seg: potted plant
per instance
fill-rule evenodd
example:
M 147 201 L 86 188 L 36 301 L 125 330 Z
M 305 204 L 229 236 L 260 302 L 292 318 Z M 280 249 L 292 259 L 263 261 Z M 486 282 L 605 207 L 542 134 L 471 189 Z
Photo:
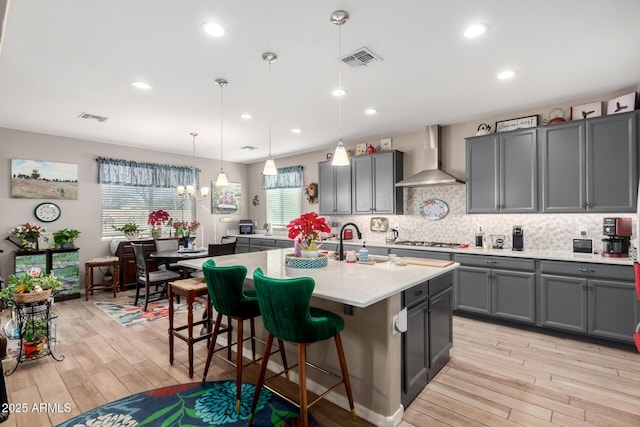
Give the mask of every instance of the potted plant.
M 57 247 L 64 249 L 68 249 L 74 247 L 73 241 L 78 238 L 80 234 L 80 230 L 64 228 L 53 233 L 54 242 Z
M 48 331 L 46 321 L 35 316 L 27 316 L 20 330 L 20 335 L 22 340 L 23 354 L 27 359 L 39 357 L 42 354 Z
M 170 218 L 169 213 L 161 209 L 150 212 L 148 219 L 148 224 L 152 226 L 151 230 L 152 238 L 157 239 L 161 237 L 162 227 L 165 222 L 169 221 Z
M 127 238 L 128 239 L 133 239 L 137 237 L 139 233 L 143 231 L 143 229 L 136 224 L 134 223 L 126 223 L 120 227 L 112 226 L 114 230 L 123 232 Z
M 44 274 L 34 269 L 33 273 L 25 272 L 15 275 L 10 275 L 6 287 L 0 289 L 0 298 L 16 304 L 20 304 L 36 302 L 45 300 L 62 287 L 62 284 L 58 277 L 52 272 L 48 274 Z
M 46 227 L 43 227 L 36 224 L 25 223 L 17 226 L 8 232 L 10 233 L 9 240 L 10 242 L 18 246 L 21 250 L 30 251 L 38 250 L 38 239 L 42 233 L 46 231 Z
M 301 256 L 307 258 L 317 258 L 319 253 L 320 239 L 321 241 L 320 232 L 330 233 L 331 229 L 326 223 L 325 218 L 319 217 L 317 213 L 313 212 L 303 214 L 290 222 L 287 226 L 289 230 L 288 237 L 294 239 L 296 256 Z

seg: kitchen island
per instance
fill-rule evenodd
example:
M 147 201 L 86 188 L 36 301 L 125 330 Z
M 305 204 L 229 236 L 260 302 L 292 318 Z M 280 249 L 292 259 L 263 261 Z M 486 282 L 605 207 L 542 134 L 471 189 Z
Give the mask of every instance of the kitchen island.
M 401 334 L 394 332 L 393 317 L 402 310 L 402 292 L 453 271 L 458 267 L 455 263 L 443 268 L 410 265 L 400 266 L 386 261 L 373 264 L 346 263 L 330 259 L 327 267 L 306 269 L 291 268 L 284 265 L 286 254 L 292 254 L 292 249 L 274 250 L 214 257 L 218 266 L 245 265 L 248 271 L 247 279 L 251 282 L 254 269 L 260 267 L 269 277 L 288 278 L 307 276 L 313 278 L 316 284 L 310 304 L 342 315 L 346 323 L 342 337 L 358 416 L 378 426 L 394 426 L 400 423 L 404 410 L 401 404 L 402 375 L 401 360 Z M 308 357 L 311 362 L 335 372 L 340 371 L 333 341 L 313 344 L 309 349 Z M 343 390 L 337 389 L 325 397 L 347 410 L 348 404 Z M 325 377 L 310 375 L 308 383 L 309 390 L 316 392 L 328 385 Z M 200 270 L 205 259 L 179 261 L 180 265 Z M 265 330 L 261 330 L 257 334 L 266 336 Z

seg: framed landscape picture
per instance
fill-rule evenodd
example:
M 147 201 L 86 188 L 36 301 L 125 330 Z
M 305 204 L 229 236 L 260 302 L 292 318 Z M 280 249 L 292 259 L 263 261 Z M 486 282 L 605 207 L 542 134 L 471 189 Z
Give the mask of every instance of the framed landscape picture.
M 66 199 L 77 200 L 78 196 L 78 173 L 76 164 L 61 163 L 35 160 L 11 159 L 11 198 L 39 199 Z

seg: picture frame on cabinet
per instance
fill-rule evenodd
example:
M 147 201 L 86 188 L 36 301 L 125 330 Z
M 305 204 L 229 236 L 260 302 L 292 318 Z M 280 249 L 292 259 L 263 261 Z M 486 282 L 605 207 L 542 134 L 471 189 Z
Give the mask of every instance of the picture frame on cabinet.
M 392 138 L 385 138 L 380 140 L 380 151 L 390 151 L 393 149 L 392 144 Z
M 501 121 L 496 122 L 496 133 L 504 132 L 519 129 L 534 127 L 538 126 L 538 115 L 535 115 L 524 117 Z
M 602 102 L 596 102 L 574 106 L 571 107 L 571 120 L 580 120 L 588 118 L 598 117 L 602 115 Z
M 637 94 L 636 92 L 631 92 L 633 93 L 626 94 L 608 101 L 607 108 L 607 115 L 623 113 L 635 110 Z
M 368 143 L 365 142 L 357 144 L 356 149 L 356 155 L 362 155 L 367 153 L 367 144 Z

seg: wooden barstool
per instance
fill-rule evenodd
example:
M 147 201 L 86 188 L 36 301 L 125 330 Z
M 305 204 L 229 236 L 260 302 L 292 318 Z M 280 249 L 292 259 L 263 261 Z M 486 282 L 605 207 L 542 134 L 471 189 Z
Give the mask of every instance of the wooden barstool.
M 212 306 L 210 298 L 208 296 L 208 288 L 204 278 L 189 278 L 168 283 L 169 315 L 169 327 L 168 332 L 169 336 L 170 364 L 173 364 L 174 358 L 174 337 L 178 337 L 187 343 L 188 351 L 189 377 L 193 377 L 193 344 L 205 339 L 209 340 L 212 335 Z M 173 296 L 184 296 L 187 304 L 187 324 L 174 327 L 174 313 Z M 206 296 L 206 313 L 202 320 L 194 322 L 193 313 L 193 307 L 196 297 Z M 194 338 L 194 326 L 204 325 L 207 332 Z M 228 331 L 228 340 L 231 341 L 231 327 L 229 326 L 222 331 Z M 228 358 L 232 357 L 229 349 Z M 182 332 L 186 329 L 186 335 Z
M 111 289 L 115 299 L 118 288 L 120 275 L 119 272 L 119 258 L 114 256 L 104 256 L 100 257 L 92 258 L 86 261 L 85 266 L 85 300 L 88 300 L 89 293 L 93 294 L 94 290 L 107 289 Z M 94 283 L 94 267 L 111 267 L 113 270 L 112 280 L 98 283 Z

